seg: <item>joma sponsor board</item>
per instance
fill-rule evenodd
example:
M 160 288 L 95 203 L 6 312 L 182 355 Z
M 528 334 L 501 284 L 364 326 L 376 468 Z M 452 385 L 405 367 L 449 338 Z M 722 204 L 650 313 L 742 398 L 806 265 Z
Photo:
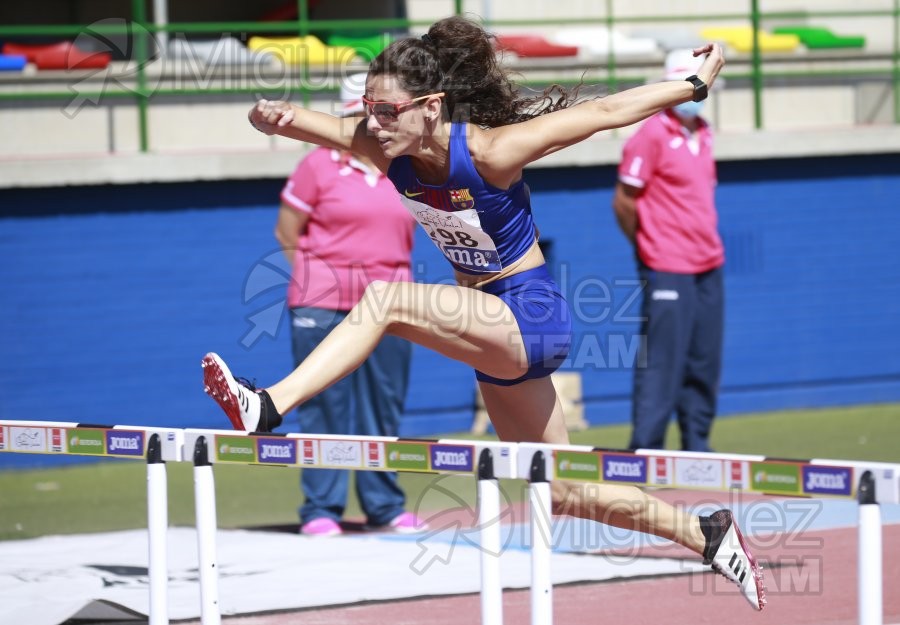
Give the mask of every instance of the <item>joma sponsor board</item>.
M 724 481 L 723 472 L 723 462 L 719 460 L 711 460 L 696 458 L 676 458 L 674 462 L 675 470 L 675 482 L 677 486 L 696 488 L 722 489 Z
M 636 483 L 647 483 L 647 462 L 645 457 L 617 454 L 608 454 L 604 453 L 602 457 L 603 465 L 603 479 L 606 481 Z
M 474 458 L 474 448 L 470 446 L 432 444 L 430 451 L 431 468 L 434 470 L 447 471 L 472 472 L 474 467 L 473 456 Z
M 114 430 L 105 430 L 107 454 L 118 456 L 144 456 L 144 432 L 140 431 Z
M 361 442 L 357 441 L 342 441 L 322 440 L 320 442 L 321 460 L 323 464 L 329 466 L 353 468 L 360 468 L 363 466 L 362 461 Z
M 429 450 L 427 444 L 415 443 L 386 443 L 386 464 L 389 469 L 412 471 L 429 471 Z
M 851 496 L 853 489 L 853 472 L 851 467 L 833 467 L 809 465 L 804 465 L 802 469 L 803 492 L 809 494 L 843 496 Z
M 250 437 L 241 437 L 216 435 L 216 455 L 217 461 L 222 462 L 256 463 L 257 459 L 257 452 L 255 440 Z
M 589 452 L 575 452 L 557 451 L 554 455 L 554 467 L 557 478 L 578 480 L 585 481 L 599 481 L 600 477 L 600 458 L 597 453 Z
M 294 440 L 282 438 L 260 438 L 254 437 L 257 449 L 258 462 L 266 464 L 292 465 L 296 464 L 297 456 L 297 448 Z
M 751 464 L 751 488 L 756 491 L 773 493 L 800 494 L 800 465 L 788 463 L 757 462 Z
M 106 453 L 105 444 L 105 431 L 96 429 L 71 429 L 67 431 L 67 440 L 68 452 L 73 454 L 102 455 Z

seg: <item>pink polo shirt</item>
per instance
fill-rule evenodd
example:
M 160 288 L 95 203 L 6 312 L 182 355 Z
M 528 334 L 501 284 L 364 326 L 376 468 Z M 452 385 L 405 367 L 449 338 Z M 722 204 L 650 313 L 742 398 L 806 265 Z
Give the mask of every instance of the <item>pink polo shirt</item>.
M 281 199 L 285 204 L 308 215 L 308 220 L 304 233 L 300 236 L 292 270 L 292 280 L 288 288 L 288 303 L 290 307 L 305 306 L 337 310 L 349 310 L 358 302 L 368 284 L 374 280 L 411 281 L 410 255 L 413 243 L 414 219 L 402 204 L 394 187 L 381 173 L 336 150 L 316 148 L 300 162 L 282 190 Z
M 721 266 L 724 262 L 724 249 L 718 232 L 714 195 L 717 178 L 712 148 L 713 138 L 708 125 L 703 121 L 692 139 L 671 111 L 663 111 L 645 121 L 638 131 L 626 142 L 618 172 L 619 179 L 622 183 L 643 189 L 643 193 L 637 198 L 637 213 L 638 223 L 636 237 L 638 255 L 643 263 L 655 270 L 674 273 L 700 273 Z

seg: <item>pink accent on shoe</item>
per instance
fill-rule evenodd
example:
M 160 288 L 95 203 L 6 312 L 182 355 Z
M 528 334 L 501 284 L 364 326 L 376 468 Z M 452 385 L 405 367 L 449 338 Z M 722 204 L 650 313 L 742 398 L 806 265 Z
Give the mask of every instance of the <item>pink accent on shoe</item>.
M 392 520 L 388 525 L 390 529 L 398 533 L 412 533 L 424 531 L 428 529 L 428 525 L 413 513 L 409 512 L 403 512 Z
M 246 429 L 241 419 L 241 412 L 237 398 L 231 390 L 227 382 L 225 373 L 227 368 L 223 371 L 224 363 L 214 354 L 209 353 L 201 361 L 203 370 L 205 389 L 206 393 L 216 401 L 225 413 L 235 430 L 243 431 Z
M 336 536 L 342 534 L 343 532 L 339 524 L 335 521 L 326 517 L 321 517 L 312 520 L 302 525 L 300 529 L 300 534 L 311 536 Z

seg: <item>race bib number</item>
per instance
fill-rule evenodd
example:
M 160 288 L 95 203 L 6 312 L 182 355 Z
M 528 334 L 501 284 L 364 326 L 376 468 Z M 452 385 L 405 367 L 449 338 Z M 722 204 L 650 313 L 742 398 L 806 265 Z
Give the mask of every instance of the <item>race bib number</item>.
M 475 209 L 469 209 L 450 212 L 437 210 L 426 204 L 403 197 L 404 204 L 445 257 L 452 263 L 469 272 L 478 273 L 496 273 L 502 269 L 498 252 L 492 238 L 481 228 L 480 219 Z

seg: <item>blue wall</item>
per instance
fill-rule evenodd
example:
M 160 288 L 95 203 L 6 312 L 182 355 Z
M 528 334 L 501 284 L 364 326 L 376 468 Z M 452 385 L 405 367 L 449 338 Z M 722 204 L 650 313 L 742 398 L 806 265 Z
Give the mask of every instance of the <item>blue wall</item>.
M 285 374 L 291 362 L 282 300 L 288 271 L 272 236 L 280 180 L 241 182 L 0 191 L 0 279 L 4 288 L 0 313 L 0 419 L 32 419 L 124 424 L 221 427 L 228 425 L 216 406 L 203 394 L 199 361 L 205 351 L 219 351 L 234 370 L 266 386 Z M 720 163 L 720 227 L 726 246 L 727 317 L 721 414 L 781 408 L 900 400 L 900 215 L 900 155 L 865 157 Z M 569 367 L 583 372 L 586 415 L 592 423 L 626 422 L 639 302 L 631 253 L 615 226 L 610 207 L 613 167 L 530 170 L 536 216 L 555 272 L 575 310 L 577 334 Z M 466 368 L 418 347 L 403 434 L 416 436 L 469 429 L 474 398 L 473 376 Z M 448 280 L 451 272 L 422 234 L 416 241 L 415 270 L 419 280 Z M 1 454 L 0 466 L 46 463 L 48 458 Z

